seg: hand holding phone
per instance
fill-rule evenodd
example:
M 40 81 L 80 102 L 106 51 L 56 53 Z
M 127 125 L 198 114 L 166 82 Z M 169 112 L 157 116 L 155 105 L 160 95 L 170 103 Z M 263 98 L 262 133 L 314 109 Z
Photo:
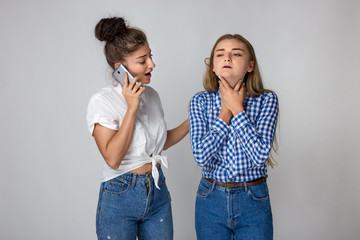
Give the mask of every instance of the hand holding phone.
M 121 64 L 120 64 L 118 68 L 113 72 L 113 76 L 123 87 L 124 83 L 125 73 L 126 72 L 128 76 L 128 82 L 130 82 L 133 78 L 133 77 L 125 67 Z

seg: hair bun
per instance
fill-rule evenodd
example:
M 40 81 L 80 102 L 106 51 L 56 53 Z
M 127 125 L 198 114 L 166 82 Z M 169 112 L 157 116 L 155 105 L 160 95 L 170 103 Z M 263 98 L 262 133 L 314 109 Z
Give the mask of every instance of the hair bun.
M 110 18 L 104 18 L 99 21 L 95 28 L 95 35 L 98 40 L 112 42 L 118 34 L 123 34 L 127 32 L 127 27 L 124 19 L 122 18 L 117 17 L 114 17 Z

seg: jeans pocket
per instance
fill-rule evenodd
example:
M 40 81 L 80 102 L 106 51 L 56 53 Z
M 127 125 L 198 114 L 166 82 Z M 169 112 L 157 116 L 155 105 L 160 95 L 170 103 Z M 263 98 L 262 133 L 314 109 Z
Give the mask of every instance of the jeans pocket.
M 209 186 L 201 181 L 198 187 L 197 194 L 198 197 L 201 198 L 205 198 L 210 194 L 211 190 L 211 186 Z
M 171 201 L 171 197 L 170 193 L 166 184 L 165 177 L 162 175 L 160 175 L 159 178 L 158 185 L 160 189 L 158 189 L 153 185 L 156 191 L 160 191 L 162 196 L 167 196 L 170 201 Z
M 103 190 L 105 192 L 113 194 L 122 194 L 126 192 L 129 188 L 131 183 L 129 180 L 121 178 L 122 177 L 117 177 L 106 182 L 106 183 Z
M 249 188 L 248 192 L 252 199 L 256 201 L 265 201 L 269 199 L 269 194 L 266 182 L 264 182 L 260 184 L 255 186 L 249 187 Z

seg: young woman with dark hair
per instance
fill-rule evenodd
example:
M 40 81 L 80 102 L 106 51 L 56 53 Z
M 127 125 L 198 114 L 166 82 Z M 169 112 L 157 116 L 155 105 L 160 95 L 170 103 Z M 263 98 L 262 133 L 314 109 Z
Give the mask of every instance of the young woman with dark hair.
M 127 26 L 123 18 L 114 17 L 101 19 L 95 28 L 95 36 L 101 41 L 105 42 L 104 51 L 107 62 L 114 71 L 121 63 L 134 77 L 130 82 L 125 74 L 124 85 L 117 83 L 102 89 L 92 96 L 88 106 L 87 117 L 88 127 L 106 163 L 104 167 L 96 218 L 96 226 L 98 239 L 145 239 L 173 239 L 173 228 L 170 196 L 165 181 L 161 165 L 167 166 L 167 158 L 160 153 L 177 143 L 188 133 L 189 124 L 187 119 L 174 130 L 167 130 L 161 103 L 158 93 L 148 85 L 151 80 L 151 74 L 155 66 L 146 36 L 143 31 Z

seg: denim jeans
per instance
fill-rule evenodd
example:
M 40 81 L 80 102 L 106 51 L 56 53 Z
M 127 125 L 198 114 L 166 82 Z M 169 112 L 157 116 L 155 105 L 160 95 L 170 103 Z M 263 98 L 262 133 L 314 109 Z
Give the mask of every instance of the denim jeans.
M 110 240 L 135 240 L 137 236 L 139 240 L 145 239 L 148 240 L 169 240 L 173 239 L 173 227 L 170 196 L 165 182 L 165 178 L 160 167 L 159 170 L 159 183 L 160 190 L 155 187 L 153 178 L 151 177 L 151 173 L 144 175 L 129 173 L 124 174 L 101 184 L 96 219 L 96 228 L 98 239 Z
M 199 240 L 234 240 L 242 239 L 246 240 L 259 239 L 273 239 L 273 233 L 272 216 L 269 196 L 266 181 L 255 186 L 247 187 L 241 187 L 229 189 L 223 186 L 215 185 L 215 181 L 211 183 L 202 177 L 197 192 L 195 212 L 195 223 L 197 238 Z

